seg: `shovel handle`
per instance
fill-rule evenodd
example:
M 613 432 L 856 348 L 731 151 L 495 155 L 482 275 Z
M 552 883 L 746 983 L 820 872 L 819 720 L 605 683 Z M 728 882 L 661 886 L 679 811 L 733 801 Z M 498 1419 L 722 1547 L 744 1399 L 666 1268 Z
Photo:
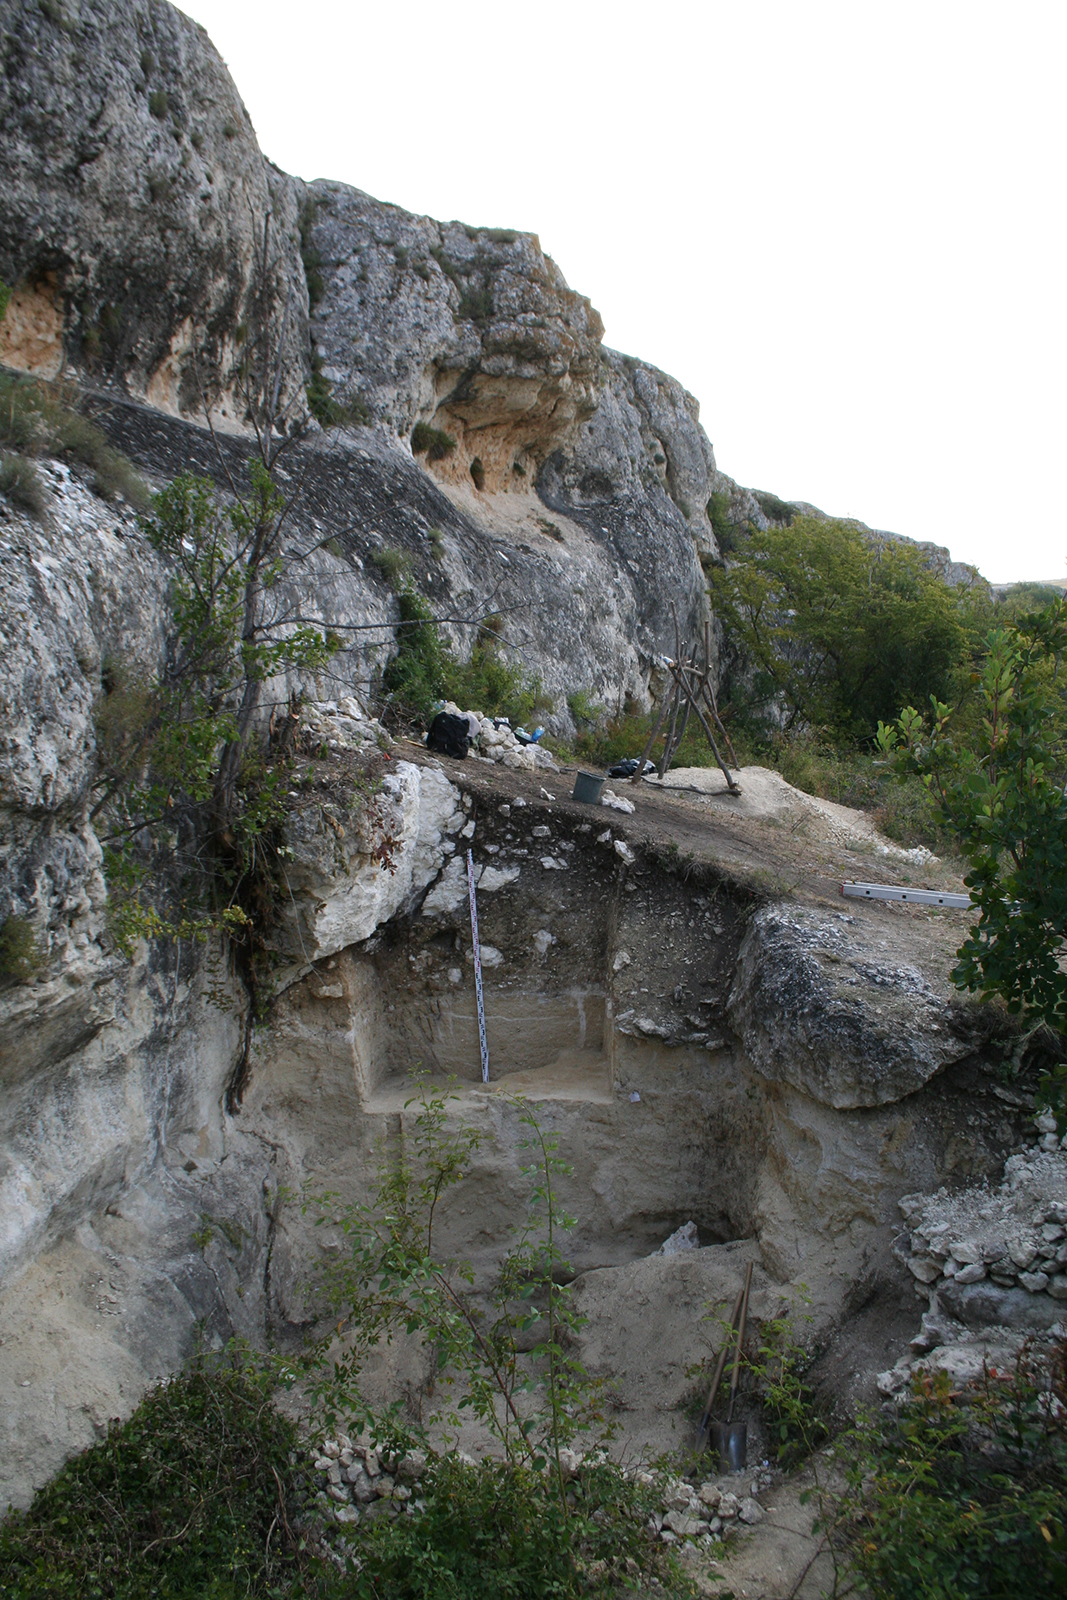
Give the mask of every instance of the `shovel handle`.
M 718 1357 L 710 1390 L 697 1435 L 697 1450 L 701 1449 L 707 1429 L 711 1411 L 719 1388 L 742 1308 L 745 1291 L 743 1287 L 737 1295 L 731 1317 L 730 1333 L 725 1340 Z
M 735 1357 L 732 1371 L 729 1406 L 727 1416 L 727 1423 L 731 1422 L 738 1387 L 742 1350 L 747 1324 L 747 1315 L 753 1263 L 749 1261 L 744 1285 Z

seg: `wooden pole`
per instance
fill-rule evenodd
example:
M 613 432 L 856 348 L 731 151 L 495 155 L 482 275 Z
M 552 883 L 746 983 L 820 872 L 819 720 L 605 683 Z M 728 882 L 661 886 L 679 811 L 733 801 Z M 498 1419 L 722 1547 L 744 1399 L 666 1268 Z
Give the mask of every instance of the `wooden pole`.
M 672 673 L 689 699 L 703 728 L 717 763 L 726 780 L 728 791 L 733 794 L 740 794 L 741 790 L 723 761 L 710 726 L 683 675 L 672 666 Z
M 645 764 L 654 745 L 659 735 L 669 707 L 670 701 L 668 696 L 664 695 L 656 722 L 650 735 L 637 767 L 629 781 L 633 783 L 639 782 L 643 775 Z

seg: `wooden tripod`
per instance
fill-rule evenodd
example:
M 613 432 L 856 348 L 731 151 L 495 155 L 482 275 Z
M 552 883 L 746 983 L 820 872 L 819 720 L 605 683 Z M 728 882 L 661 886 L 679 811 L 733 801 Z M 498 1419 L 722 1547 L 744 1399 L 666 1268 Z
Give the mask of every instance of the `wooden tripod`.
M 637 768 L 630 781 L 637 782 L 643 775 L 645 765 L 666 721 L 667 730 L 657 770 L 659 777 L 663 777 L 685 733 L 690 714 L 695 713 L 704 731 L 716 761 L 725 778 L 730 794 L 740 794 L 741 789 L 723 759 L 712 730 L 712 722 L 718 730 L 735 770 L 739 768 L 729 737 L 719 715 L 711 677 L 710 646 L 710 622 L 704 622 L 703 665 L 700 664 L 698 650 L 687 645 L 683 652 L 677 617 L 675 613 L 676 657 L 666 662 L 675 688 L 664 696 L 658 716 Z

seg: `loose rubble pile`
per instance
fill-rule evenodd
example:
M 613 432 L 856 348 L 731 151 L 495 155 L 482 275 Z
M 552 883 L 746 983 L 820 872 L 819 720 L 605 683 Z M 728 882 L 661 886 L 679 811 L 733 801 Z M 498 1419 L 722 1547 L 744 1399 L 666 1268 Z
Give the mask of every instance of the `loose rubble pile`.
M 299 717 L 300 729 L 306 742 L 321 741 L 332 751 L 347 750 L 361 750 L 373 744 L 383 747 L 391 743 L 390 737 L 377 718 L 368 716 L 354 696 L 348 695 L 336 700 L 307 702 L 301 706 Z
M 956 1382 L 965 1383 L 979 1376 L 984 1365 L 1006 1370 L 1027 1340 L 1067 1338 L 1067 1141 L 1058 1138 L 1054 1118 L 1046 1113 L 1036 1119 L 1041 1136 L 1039 1148 L 1008 1159 L 1002 1185 L 903 1197 L 899 1203 L 908 1228 L 894 1247 L 916 1281 L 916 1294 L 930 1302 L 909 1354 L 878 1378 L 878 1388 L 887 1397 L 903 1397 L 915 1372 L 943 1370 Z
M 439 708 L 448 715 L 465 718 L 470 732 L 471 754 L 476 759 L 489 760 L 514 770 L 560 770 L 550 752 L 537 743 L 522 743 L 504 719 L 492 719 L 472 710 L 462 711 L 454 702 L 447 702 Z
M 341 1525 L 349 1525 L 382 1516 L 415 1515 L 426 1504 L 418 1495 L 418 1486 L 427 1469 L 427 1458 L 424 1452 L 411 1450 L 399 1456 L 380 1450 L 373 1440 L 364 1438 L 354 1440 L 340 1433 L 336 1439 L 327 1439 L 312 1452 L 312 1462 L 317 1481 L 315 1500 L 326 1520 Z
M 665 1544 L 688 1542 L 702 1548 L 707 1548 L 761 1522 L 765 1513 L 756 1496 L 772 1485 L 764 1463 L 757 1476 L 733 1475 L 729 1478 L 707 1480 L 695 1485 L 681 1478 L 661 1479 L 648 1472 L 637 1472 L 637 1481 L 648 1486 L 657 1485 L 663 1494 L 663 1508 L 649 1519 L 649 1530 Z
M 1059 1315 L 1067 1316 L 1067 1303 L 1058 1309 L 1052 1302 L 1067 1302 L 1067 1154 L 1050 1113 L 1037 1118 L 1042 1137 L 1039 1149 L 1008 1159 L 1003 1183 L 995 1191 L 985 1187 L 953 1193 L 943 1189 L 932 1196 L 908 1195 L 898 1203 L 909 1229 L 898 1242 L 897 1251 L 916 1280 L 920 1294 L 936 1296 L 950 1314 L 969 1324 L 979 1321 L 1019 1328 L 1029 1312 L 1035 1327 L 1046 1326 Z
M 418 1515 L 426 1506 L 421 1490 L 430 1465 L 426 1453 L 415 1448 L 395 1455 L 365 1436 L 354 1440 L 342 1433 L 312 1448 L 310 1460 L 316 1477 L 314 1502 L 324 1521 L 344 1527 L 381 1518 Z M 756 1497 L 772 1485 L 766 1462 L 755 1473 L 739 1474 L 694 1483 L 637 1467 L 623 1469 L 641 1488 L 652 1489 L 661 1506 L 647 1520 L 648 1533 L 666 1545 L 688 1542 L 704 1549 L 762 1521 L 765 1512 Z M 579 1478 L 585 1460 L 601 1461 L 602 1454 L 587 1458 L 568 1448 L 559 1453 L 564 1476 L 569 1481 Z M 459 1451 L 458 1458 L 473 1466 L 473 1459 Z

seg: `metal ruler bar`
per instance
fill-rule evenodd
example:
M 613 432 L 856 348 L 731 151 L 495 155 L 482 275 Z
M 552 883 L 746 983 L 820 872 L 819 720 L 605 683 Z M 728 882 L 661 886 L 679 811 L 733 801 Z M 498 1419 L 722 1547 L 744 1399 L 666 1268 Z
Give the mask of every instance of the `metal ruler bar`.
M 842 885 L 841 894 L 847 898 L 860 898 L 884 901 L 897 901 L 954 908 L 969 908 L 973 904 L 970 894 L 964 894 L 900 888 L 892 886 L 846 881 Z
M 472 936 L 476 994 L 482 1075 L 482 1081 L 487 1084 L 489 1080 L 489 1061 L 485 1022 L 483 991 L 473 858 L 469 848 L 467 854 L 467 869 Z

